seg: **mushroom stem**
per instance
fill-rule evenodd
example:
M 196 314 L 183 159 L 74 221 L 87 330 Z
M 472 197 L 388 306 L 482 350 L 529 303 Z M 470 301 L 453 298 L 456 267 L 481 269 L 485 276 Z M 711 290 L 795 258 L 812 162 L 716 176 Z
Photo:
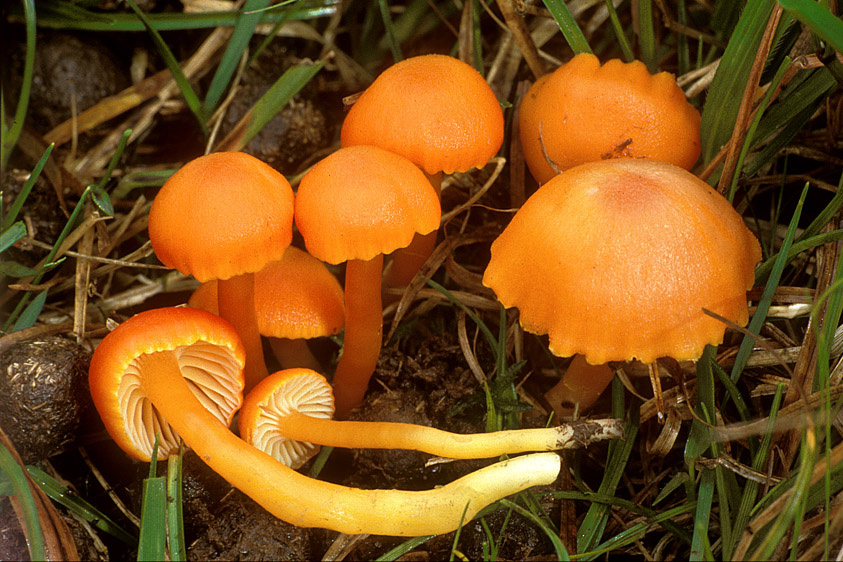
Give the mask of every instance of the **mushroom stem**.
M 235 276 L 229 279 L 218 281 L 218 302 L 219 316 L 231 323 L 238 333 L 244 345 L 246 351 L 245 380 L 245 393 L 268 375 L 263 352 L 262 342 L 255 313 L 254 300 L 254 275 L 250 273 Z
M 322 366 L 310 349 L 306 339 L 298 339 L 270 337 L 269 342 L 276 358 L 282 369 L 299 368 L 307 368 L 318 372 L 322 370 Z
M 345 290 L 346 321 L 342 354 L 339 360 L 333 380 L 336 408 L 336 416 L 340 419 L 346 418 L 352 409 L 360 405 L 367 389 L 369 380 L 376 367 L 382 343 L 382 317 L 381 280 L 384 255 L 380 254 L 370 260 L 348 260 L 346 269 Z
M 328 446 L 352 448 L 401 449 L 421 451 L 443 457 L 462 459 L 489 458 L 507 454 L 538 451 L 549 451 L 581 447 L 602 439 L 622 438 L 623 432 L 620 420 L 598 420 L 580 421 L 549 428 L 514 430 L 473 434 L 457 434 L 430 427 L 404 423 L 343 421 L 313 417 L 296 410 L 282 416 L 273 417 L 277 429 L 285 438 Z
M 417 536 L 450 532 L 474 517 L 480 509 L 501 498 L 532 486 L 549 484 L 555 480 L 561 467 L 559 456 L 551 452 L 522 456 L 486 467 L 442 487 L 430 491 L 364 490 L 345 487 L 309 478 L 294 471 L 235 436 L 199 402 L 184 379 L 175 352 L 163 351 L 141 355 L 136 360 L 143 375 L 143 387 L 159 412 L 208 466 L 275 516 L 289 523 L 302 527 L 320 527 L 350 534 L 366 533 L 399 536 Z
M 418 273 L 421 268 L 434 251 L 439 229 L 426 235 L 416 234 L 408 247 L 397 249 L 392 255 L 392 261 L 386 268 L 383 275 L 383 286 L 388 287 L 406 287 Z M 424 173 L 436 192 L 437 196 L 441 199 L 441 190 L 442 172 L 432 174 Z
M 577 354 L 573 358 L 562 378 L 558 383 L 544 394 L 557 416 L 563 419 L 569 419 L 576 411 L 582 413 L 594 404 L 614 377 L 614 371 L 606 364 L 593 365 L 588 363 L 583 355 Z

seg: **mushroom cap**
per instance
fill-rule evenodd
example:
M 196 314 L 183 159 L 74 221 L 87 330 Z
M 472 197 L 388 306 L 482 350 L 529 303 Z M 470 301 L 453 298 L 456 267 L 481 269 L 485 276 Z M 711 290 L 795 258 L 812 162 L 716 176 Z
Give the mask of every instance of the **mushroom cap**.
M 156 196 L 149 214 L 149 236 L 156 254 L 163 264 L 193 276 L 202 283 L 211 279 L 226 279 L 245 273 L 253 273 L 263 268 L 268 262 L 280 259 L 291 241 L 294 200 L 292 189 L 284 176 L 262 161 L 242 152 L 222 152 L 205 155 L 188 162 L 167 181 Z
M 299 468 L 319 451 L 321 445 L 285 438 L 277 428 L 277 420 L 292 412 L 299 412 L 310 417 L 331 419 L 334 413 L 334 401 L 331 386 L 323 376 L 309 369 L 295 368 L 276 372 L 263 380 L 247 395 L 239 416 L 239 427 L 241 438 L 293 469 Z
M 549 335 L 549 349 L 559 357 L 582 353 L 591 364 L 638 359 L 647 363 L 665 355 L 681 360 L 698 358 L 707 344 L 721 344 L 726 326 L 702 311 L 703 307 L 743 326 L 749 319 L 745 292 L 754 284 L 754 268 L 761 256 L 759 243 L 730 204 L 703 181 L 673 164 L 643 159 L 620 159 L 584 164 L 557 175 L 529 198 L 491 248 L 491 259 L 482 283 L 493 290 L 504 307 L 519 307 L 521 324 L 527 332 Z
M 160 433 L 158 458 L 163 459 L 178 450 L 180 439 L 147 398 L 142 375 L 135 360 L 143 354 L 169 350 L 175 352 L 185 378 L 196 396 L 214 416 L 227 426 L 242 403 L 244 379 L 245 350 L 237 333 L 228 322 L 203 310 L 185 307 L 171 307 L 151 310 L 139 313 L 123 323 L 105 337 L 95 351 L 89 369 L 89 383 L 94 403 L 109 433 L 120 447 L 135 459 L 150 461 L 156 433 Z
M 441 216 L 441 208 L 436 192 L 421 170 L 404 157 L 374 146 L 360 145 L 342 148 L 316 164 L 301 180 L 295 200 L 295 220 L 309 253 L 320 260 L 333 264 L 351 260 L 370 260 L 380 254 L 387 254 L 409 245 L 416 233 L 427 234 L 438 229 Z
M 690 104 L 670 73 L 662 72 L 652 76 L 641 61 L 625 63 L 615 58 L 602 65 L 594 55 L 584 53 L 577 55 L 552 73 L 537 80 L 524 97 L 519 110 L 520 137 L 526 161 L 532 174 L 539 184 L 545 183 L 556 174 L 548 158 L 562 171 L 582 163 L 614 158 L 648 158 L 672 163 L 689 170 L 698 159 L 701 149 L 699 112 Z
M 324 263 L 298 248 L 289 246 L 281 260 L 273 262 L 255 274 L 255 305 L 259 331 L 263 336 L 293 339 L 309 339 L 333 335 L 342 330 L 345 320 L 343 288 Z M 218 314 L 217 281 L 213 280 L 200 285 L 190 298 L 188 305 Z
M 395 64 L 383 72 L 360 96 L 350 109 L 344 121 L 341 133 L 342 146 L 363 145 L 378 146 L 404 156 L 431 175 L 438 172 L 451 173 L 484 166 L 498 151 L 503 141 L 504 121 L 500 104 L 485 79 L 471 66 L 450 56 L 433 54 L 409 58 Z

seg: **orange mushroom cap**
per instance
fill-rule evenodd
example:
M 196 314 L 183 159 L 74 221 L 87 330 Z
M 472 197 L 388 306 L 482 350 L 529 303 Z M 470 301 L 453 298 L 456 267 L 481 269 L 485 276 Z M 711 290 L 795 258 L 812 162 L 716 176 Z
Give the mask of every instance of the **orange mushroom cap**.
M 330 336 L 339 333 L 344 325 L 344 312 L 343 289 L 337 279 L 327 268 L 324 263 L 296 247 L 290 246 L 279 261 L 272 262 L 255 274 L 255 306 L 259 330 L 262 335 L 270 337 L 296 339 L 306 339 Z M 191 296 L 188 305 L 217 314 L 217 282 L 213 280 L 202 284 Z
M 743 326 L 749 319 L 745 292 L 754 284 L 754 268 L 761 256 L 759 243 L 726 200 L 704 182 L 675 165 L 644 159 L 618 159 L 580 165 L 556 176 L 531 196 L 491 248 L 491 260 L 482 280 L 506 307 L 519 307 L 521 325 L 529 332 L 549 335 L 550 350 L 559 357 L 582 353 L 591 364 L 638 359 L 647 363 L 666 355 L 680 360 L 699 358 L 705 345 L 722 343 L 726 325 L 703 312 L 703 307 Z
M 409 58 L 395 64 L 382 73 L 361 95 L 348 112 L 341 131 L 342 146 L 371 145 L 380 147 L 402 155 L 431 175 L 441 171 L 447 174 L 482 166 L 497 153 L 503 141 L 504 121 L 500 104 L 486 81 L 473 67 L 453 57 L 432 54 Z
M 302 178 L 295 200 L 295 220 L 309 253 L 322 261 L 335 264 L 350 260 L 369 260 L 380 254 L 387 254 L 408 245 L 416 233 L 427 234 L 438 228 L 442 210 L 435 192 L 421 170 L 406 158 L 377 147 L 360 145 L 340 149 L 318 163 Z
M 163 351 L 175 351 L 184 376 L 193 392 L 206 408 L 227 427 L 243 400 L 245 350 L 235 330 L 228 322 L 203 310 L 188 308 L 162 308 L 140 313 L 108 334 L 97 347 L 89 368 L 89 384 L 94 403 L 109 433 L 118 445 L 132 457 L 144 461 L 150 461 L 156 432 L 160 434 L 158 458 L 163 459 L 178 450 L 180 439 L 146 396 L 143 378 L 135 360 L 142 355 Z
M 209 154 L 188 162 L 167 181 L 156 196 L 149 213 L 149 236 L 156 254 L 164 265 L 193 276 L 202 283 L 212 279 L 228 279 L 237 275 L 256 272 L 272 261 L 279 260 L 291 242 L 294 201 L 292 189 L 284 176 L 260 160 L 241 152 L 223 152 Z
M 601 66 L 595 55 L 583 53 L 578 55 L 552 73 L 537 80 L 522 100 L 519 112 L 520 136 L 526 161 L 532 174 L 541 185 L 557 174 L 548 159 L 561 171 L 583 163 L 612 158 L 648 158 L 672 163 L 689 170 L 698 159 L 701 149 L 699 112 L 688 103 L 672 74 L 662 72 L 652 76 L 641 61 L 626 63 L 614 58 Z

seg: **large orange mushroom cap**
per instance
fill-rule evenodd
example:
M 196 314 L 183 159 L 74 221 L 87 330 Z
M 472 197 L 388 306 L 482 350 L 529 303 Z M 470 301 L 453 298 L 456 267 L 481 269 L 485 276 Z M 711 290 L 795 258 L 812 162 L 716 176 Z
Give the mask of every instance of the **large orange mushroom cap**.
M 193 308 L 163 308 L 146 311 L 132 317 L 107 335 L 95 350 L 89 369 L 89 384 L 94 403 L 110 435 L 123 450 L 138 460 L 149 461 L 156 433 L 160 434 L 158 458 L 163 459 L 178 449 L 180 439 L 146 396 L 144 377 L 136 361 L 140 356 L 163 351 L 173 351 L 190 388 L 200 401 L 220 421 L 227 427 L 243 401 L 245 350 L 237 333 L 229 323 L 206 311 Z
M 638 359 L 647 363 L 666 355 L 680 360 L 699 358 L 705 345 L 722 343 L 726 325 L 703 312 L 703 307 L 743 326 L 748 320 L 746 292 L 754 282 L 754 268 L 761 256 L 759 243 L 726 200 L 704 182 L 675 165 L 643 159 L 618 159 L 581 165 L 556 176 L 531 196 L 491 248 L 492 257 L 483 279 L 505 307 L 518 307 L 522 326 L 529 332 L 549 335 L 550 350 L 559 357 L 582 353 L 591 364 Z
M 310 254 L 325 262 L 336 264 L 349 260 L 369 260 L 380 254 L 387 254 L 408 245 L 416 233 L 427 234 L 438 229 L 441 213 L 440 203 L 433 188 L 420 169 L 406 158 L 380 148 L 360 145 L 341 149 L 316 164 L 301 180 L 295 202 L 295 220 Z
M 583 163 L 613 158 L 647 158 L 664 161 L 689 169 L 696 163 L 701 151 L 699 112 L 689 104 L 671 74 L 664 72 L 651 75 L 640 61 L 625 63 L 614 58 L 601 66 L 595 55 L 582 53 L 550 74 L 541 77 L 529 90 L 522 101 L 519 112 L 520 136 L 526 161 L 532 174 L 541 185 L 557 174 L 548 159 L 561 171 Z
M 402 155 L 431 175 L 438 172 L 451 173 L 484 166 L 498 151 L 503 141 L 504 121 L 500 104 L 486 81 L 473 67 L 453 57 L 431 54 L 406 59 L 388 68 L 365 90 L 348 112 L 342 127 L 341 142 L 344 147 L 355 145 L 374 145 Z
M 292 238 L 294 198 L 291 187 L 284 176 L 262 161 L 242 152 L 222 152 L 209 154 L 188 162 L 167 181 L 155 198 L 149 215 L 149 236 L 156 254 L 165 265 L 191 275 L 201 282 L 213 279 L 227 279 L 245 273 L 253 273 L 263 268 L 268 262 L 281 259 Z

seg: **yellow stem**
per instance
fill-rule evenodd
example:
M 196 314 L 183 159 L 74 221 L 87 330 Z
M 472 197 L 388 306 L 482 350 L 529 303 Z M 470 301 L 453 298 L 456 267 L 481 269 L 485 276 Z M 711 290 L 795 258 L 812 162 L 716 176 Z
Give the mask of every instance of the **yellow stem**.
M 301 527 L 320 527 L 350 534 L 366 533 L 397 536 L 416 536 L 447 533 L 473 518 L 480 509 L 501 498 L 532 486 L 549 484 L 556 479 L 561 466 L 559 456 L 554 453 L 540 453 L 522 456 L 486 467 L 439 488 L 427 491 L 365 490 L 344 487 L 309 478 L 294 471 L 238 438 L 202 406 L 183 378 L 173 352 L 156 352 L 136 359 L 143 372 L 143 385 L 150 399 L 160 413 L 207 465 L 278 518 Z
M 255 314 L 254 299 L 254 275 L 249 273 L 218 281 L 218 296 L 219 316 L 231 323 L 237 331 L 246 349 L 245 382 L 245 392 L 247 392 L 268 375 L 263 352 L 262 342 Z

